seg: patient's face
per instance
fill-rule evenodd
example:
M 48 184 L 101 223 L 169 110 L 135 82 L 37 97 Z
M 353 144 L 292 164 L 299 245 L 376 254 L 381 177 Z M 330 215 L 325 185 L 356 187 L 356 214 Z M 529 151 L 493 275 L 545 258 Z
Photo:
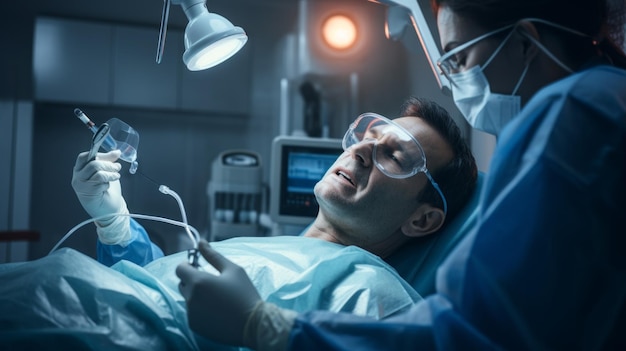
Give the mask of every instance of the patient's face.
M 374 164 L 372 158 L 373 143 L 360 143 L 344 152 L 329 169 L 315 187 L 315 193 L 320 206 L 320 215 L 339 229 L 340 233 L 346 237 L 340 238 L 342 243 L 357 245 L 366 248 L 372 245 L 382 244 L 398 231 L 400 227 L 420 205 L 418 196 L 428 181 L 425 175 L 421 172 L 411 177 L 403 179 L 394 179 L 383 174 Z M 403 117 L 393 120 L 410 132 L 421 143 L 426 156 L 428 169 L 432 172 L 450 161 L 452 157 L 452 151 L 439 134 L 419 117 Z

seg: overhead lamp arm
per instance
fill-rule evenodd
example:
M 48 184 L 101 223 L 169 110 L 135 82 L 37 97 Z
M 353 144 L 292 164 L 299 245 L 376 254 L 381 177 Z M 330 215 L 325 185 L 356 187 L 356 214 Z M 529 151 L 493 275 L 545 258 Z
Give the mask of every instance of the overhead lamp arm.
M 169 16 L 169 12 L 171 0 L 164 0 L 164 3 L 162 13 L 160 29 L 157 50 L 156 59 L 156 63 L 160 65 L 164 50 L 166 35 Z
M 391 21 L 399 20 L 398 15 L 400 9 L 407 14 L 417 35 L 423 49 L 426 55 L 427 60 L 439 87 L 444 94 L 450 94 L 450 84 L 446 77 L 440 74 L 437 65 L 437 61 L 441 56 L 441 54 L 426 20 L 417 0 L 370 0 L 370 1 L 390 6 L 388 13 L 387 26 L 389 26 Z

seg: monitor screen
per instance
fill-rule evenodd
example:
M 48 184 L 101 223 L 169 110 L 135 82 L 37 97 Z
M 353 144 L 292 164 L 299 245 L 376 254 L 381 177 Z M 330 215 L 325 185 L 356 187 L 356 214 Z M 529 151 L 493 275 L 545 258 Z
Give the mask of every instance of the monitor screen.
M 281 224 L 308 224 L 317 216 L 318 206 L 313 190 L 315 185 L 322 177 L 343 151 L 340 139 L 297 137 L 286 137 L 282 136 L 275 139 L 273 143 L 272 153 L 270 209 L 272 221 Z

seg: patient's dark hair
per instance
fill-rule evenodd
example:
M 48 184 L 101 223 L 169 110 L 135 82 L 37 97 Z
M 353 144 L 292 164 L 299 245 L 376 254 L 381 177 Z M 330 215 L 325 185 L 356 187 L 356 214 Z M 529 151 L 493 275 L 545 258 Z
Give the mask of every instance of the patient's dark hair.
M 463 137 L 456 123 L 445 109 L 435 102 L 423 98 L 411 97 L 402 106 L 400 116 L 408 116 L 419 117 L 439 133 L 444 140 L 449 144 L 454 154 L 452 160 L 444 166 L 437 169 L 429 169 L 435 181 L 439 186 L 447 201 L 448 210 L 444 227 L 461 211 L 475 190 L 477 179 L 477 166 L 471 150 Z M 439 194 L 429 182 L 420 195 L 420 201 L 431 204 L 443 210 L 443 202 Z

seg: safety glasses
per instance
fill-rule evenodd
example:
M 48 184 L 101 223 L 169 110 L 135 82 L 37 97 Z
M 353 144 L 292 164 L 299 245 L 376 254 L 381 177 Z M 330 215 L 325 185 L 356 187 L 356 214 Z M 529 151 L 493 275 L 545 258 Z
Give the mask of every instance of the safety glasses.
M 373 143 L 372 160 L 375 165 L 382 173 L 391 178 L 400 179 L 411 177 L 419 172 L 423 172 L 441 196 L 445 213 L 447 210 L 447 203 L 439 187 L 432 177 L 426 166 L 426 158 L 422 147 L 412 134 L 401 126 L 383 116 L 373 113 L 363 113 L 352 123 L 344 136 L 342 143 L 343 148 L 346 152 L 353 146 L 363 143 Z
M 437 65 L 442 73 L 450 82 L 454 83 L 452 75 L 459 72 L 460 67 L 459 60 L 459 53 L 486 38 L 514 27 L 514 25 L 509 25 L 499 29 L 483 34 L 456 47 L 440 57 L 437 61 Z M 486 67 L 489 62 L 487 62 L 481 66 Z M 506 40 L 505 40 L 499 45 L 502 46 Z

